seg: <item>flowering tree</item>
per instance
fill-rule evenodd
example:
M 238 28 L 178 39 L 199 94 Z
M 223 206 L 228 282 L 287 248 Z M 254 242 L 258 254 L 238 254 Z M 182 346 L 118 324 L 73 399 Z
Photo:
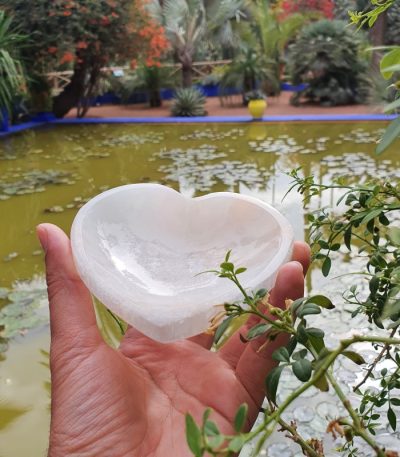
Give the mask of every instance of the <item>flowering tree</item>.
M 143 0 L 62 0 L 49 1 L 45 0 L 0 0 L 0 5 L 10 10 L 20 30 L 31 36 L 31 46 L 25 50 L 24 57 L 32 74 L 34 81 L 43 80 L 43 75 L 50 70 L 74 69 L 71 81 L 60 94 L 53 99 L 53 110 L 57 117 L 62 117 L 73 107 L 78 105 L 78 116 L 82 116 L 87 112 L 89 99 L 95 94 L 101 74 L 101 68 L 107 65 L 121 63 L 133 58 L 145 58 L 150 65 L 156 63 L 167 43 L 163 36 L 163 30 L 147 12 Z
M 315 12 L 319 13 L 328 19 L 332 19 L 334 16 L 334 9 L 335 5 L 333 0 L 281 0 L 279 3 L 279 8 L 282 12 L 281 18 L 285 18 L 290 15 L 296 13 L 306 13 Z

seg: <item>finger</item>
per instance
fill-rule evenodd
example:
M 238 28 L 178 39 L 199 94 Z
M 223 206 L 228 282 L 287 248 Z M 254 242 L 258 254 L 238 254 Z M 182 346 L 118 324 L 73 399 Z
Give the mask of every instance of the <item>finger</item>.
M 69 239 L 61 229 L 51 224 L 42 224 L 37 227 L 37 234 L 45 252 L 46 278 L 48 289 L 52 342 L 61 341 L 67 344 L 77 343 L 82 344 L 96 344 L 102 341 L 101 337 L 96 324 L 96 318 L 90 293 L 81 280 L 75 268 Z
M 236 375 L 248 392 L 251 393 L 255 402 L 260 404 L 265 396 L 264 383 L 266 377 L 269 372 L 277 363 L 271 357 L 274 350 L 283 345 L 287 340 L 287 336 L 282 335 L 274 341 L 269 343 L 265 348 L 260 350 L 261 346 L 265 343 L 265 339 L 261 338 L 255 340 L 248 343 L 239 360 L 236 367 Z M 285 307 L 285 299 L 296 299 L 302 297 L 304 293 L 304 283 L 303 268 L 301 264 L 297 262 L 290 262 L 282 267 L 278 274 L 275 286 L 271 294 L 270 301 L 273 306 Z
M 237 363 L 246 347 L 246 346 L 240 338 L 240 334 L 246 335 L 249 329 L 257 323 L 259 319 L 252 315 L 247 321 L 229 340 L 221 349 L 219 352 L 220 356 L 234 368 L 236 367 Z M 306 274 L 310 264 L 310 248 L 308 244 L 299 241 L 294 243 L 293 249 L 292 260 L 298 262 L 302 265 L 304 275 Z
M 311 251 L 310 247 L 307 243 L 298 241 L 294 243 L 293 247 L 292 260 L 298 262 L 302 265 L 303 269 L 304 275 L 306 274 L 309 268 L 311 260 Z

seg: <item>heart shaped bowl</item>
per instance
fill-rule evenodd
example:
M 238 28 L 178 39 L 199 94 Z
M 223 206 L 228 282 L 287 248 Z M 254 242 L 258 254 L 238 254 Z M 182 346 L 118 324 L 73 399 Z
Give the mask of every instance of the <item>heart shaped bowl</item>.
M 255 198 L 233 193 L 215 193 L 195 198 L 188 198 L 170 188 L 155 184 L 134 184 L 114 188 L 95 197 L 81 208 L 72 224 L 71 239 L 74 259 L 81 278 L 92 293 L 113 312 L 146 335 L 161 342 L 169 342 L 199 334 L 208 328 L 211 320 L 221 309 L 216 306 L 232 302 L 240 298 L 240 293 L 234 284 L 211 273 L 198 274 L 207 270 L 218 269 L 228 250 L 232 250 L 231 261 L 238 267 L 247 267 L 247 271 L 239 276 L 246 289 L 272 288 L 279 267 L 291 257 L 293 240 L 293 230 L 287 220 L 271 206 Z

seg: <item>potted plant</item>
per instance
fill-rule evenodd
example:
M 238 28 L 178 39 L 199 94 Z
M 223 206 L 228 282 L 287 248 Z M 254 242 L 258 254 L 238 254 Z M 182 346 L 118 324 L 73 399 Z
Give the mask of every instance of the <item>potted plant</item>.
M 267 106 L 266 97 L 262 91 L 258 90 L 254 90 L 245 94 L 245 99 L 247 102 L 249 111 L 253 119 L 261 119 Z

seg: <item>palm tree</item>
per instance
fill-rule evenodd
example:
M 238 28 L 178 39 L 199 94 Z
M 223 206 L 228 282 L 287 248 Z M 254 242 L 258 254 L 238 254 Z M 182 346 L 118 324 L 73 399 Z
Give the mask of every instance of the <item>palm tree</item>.
M 222 46 L 234 46 L 236 38 L 233 21 L 239 22 L 243 14 L 244 0 L 162 0 L 153 0 L 150 6 L 152 13 L 165 28 L 167 37 L 171 44 L 175 58 L 182 64 L 182 87 L 188 87 L 192 85 L 193 62 L 196 52 L 207 42 L 218 43 Z
M 26 38 L 11 30 L 11 18 L 7 17 L 4 11 L 0 10 L 0 120 L 3 120 L 5 113 L 10 114 L 15 95 L 20 92 L 24 82 L 24 78 L 22 66 L 17 56 L 18 49 Z
M 269 94 L 280 93 L 280 83 L 281 69 L 284 59 L 284 52 L 289 41 L 293 39 L 299 30 L 309 21 L 311 16 L 300 14 L 293 14 L 283 20 L 279 20 L 279 11 L 271 7 L 270 0 L 254 0 L 248 3 L 248 21 L 243 21 L 240 29 L 241 44 L 234 60 L 228 67 L 221 81 L 221 88 L 234 87 L 242 90 L 243 94 L 247 91 L 254 90 L 258 84 Z

